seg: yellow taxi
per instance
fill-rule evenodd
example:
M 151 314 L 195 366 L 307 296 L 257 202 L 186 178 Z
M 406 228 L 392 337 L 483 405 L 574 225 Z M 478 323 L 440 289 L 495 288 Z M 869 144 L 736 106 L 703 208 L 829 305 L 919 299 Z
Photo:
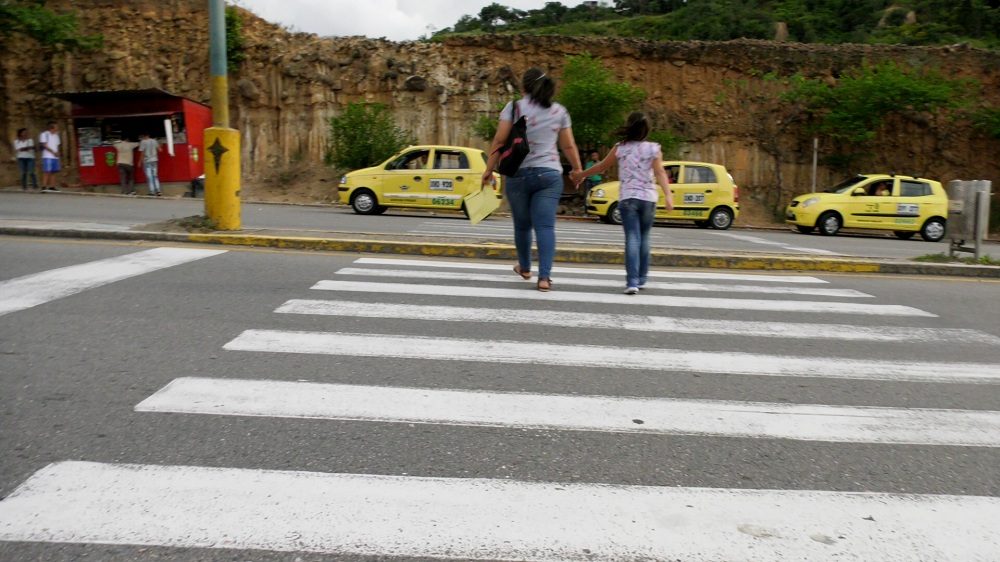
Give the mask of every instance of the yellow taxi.
M 662 191 L 657 205 L 656 220 L 693 220 L 698 227 L 711 227 L 722 230 L 728 229 L 739 214 L 739 189 L 724 166 L 712 163 L 680 161 L 666 161 L 664 167 L 670 180 L 674 206 L 673 211 L 667 212 Z M 622 224 L 618 206 L 620 182 L 614 181 L 597 185 L 589 191 L 586 201 L 586 210 L 589 215 L 596 215 L 605 223 Z
M 925 241 L 938 242 L 945 236 L 948 207 L 947 195 L 940 182 L 916 177 L 887 174 L 861 174 L 848 179 L 822 192 L 797 196 L 786 208 L 786 223 L 795 226 L 799 232 L 809 233 L 816 229 L 823 235 L 834 235 L 843 228 L 892 230 L 900 239 L 908 239 L 918 232 Z
M 382 214 L 390 207 L 464 211 L 463 198 L 469 193 L 478 191 L 481 187 L 482 176 L 487 162 L 487 154 L 481 149 L 452 146 L 423 145 L 408 147 L 385 161 L 375 166 L 350 172 L 341 178 L 339 188 L 340 200 L 349 203 L 357 214 Z M 492 188 L 496 197 L 501 198 L 500 176 L 494 173 L 495 179 Z

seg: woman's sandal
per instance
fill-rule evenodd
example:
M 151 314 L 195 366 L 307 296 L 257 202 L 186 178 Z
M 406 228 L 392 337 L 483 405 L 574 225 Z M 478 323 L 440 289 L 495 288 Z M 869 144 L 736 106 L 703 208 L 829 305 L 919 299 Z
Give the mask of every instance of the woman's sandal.
M 537 289 L 542 292 L 546 292 L 550 291 L 551 287 L 551 279 L 547 278 L 539 278 L 537 282 Z
M 520 276 L 525 280 L 530 280 L 531 276 L 531 272 L 522 270 L 519 264 L 513 267 L 513 271 Z

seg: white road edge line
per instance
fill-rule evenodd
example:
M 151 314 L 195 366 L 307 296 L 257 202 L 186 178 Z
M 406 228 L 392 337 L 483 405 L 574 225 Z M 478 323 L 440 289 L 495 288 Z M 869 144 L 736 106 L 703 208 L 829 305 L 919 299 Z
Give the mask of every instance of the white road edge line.
M 391 335 L 384 334 L 259 330 L 246 330 L 223 347 L 227 350 L 238 351 L 438 360 L 445 360 L 626 369 L 738 375 L 806 377 L 845 379 L 992 384 L 1000 383 L 1000 365 L 977 363 L 915 362 L 882 360 L 861 360 L 833 357 L 804 357 L 733 352 L 707 352 L 670 349 L 616 347 Z
M 774 300 L 655 295 L 641 294 L 636 296 L 611 293 L 557 291 L 542 293 L 529 288 L 519 289 L 454 285 L 432 285 L 409 283 L 387 283 L 322 280 L 313 285 L 312 290 L 417 295 L 431 295 L 452 298 L 543 300 L 553 302 L 630 305 L 687 308 L 720 309 L 732 311 L 769 311 L 789 313 L 805 313 L 848 314 L 862 316 L 889 316 L 934 317 L 938 315 L 908 306 L 818 301 Z
M 659 282 L 651 281 L 646 284 L 646 288 L 651 289 L 675 291 L 743 293 L 820 296 L 844 298 L 873 298 L 875 296 L 852 289 L 763 285 L 736 285 L 730 284 Z M 339 269 L 335 274 L 344 275 L 418 279 L 482 281 L 523 284 L 525 280 L 513 275 L 417 270 L 362 268 L 348 268 Z M 609 288 L 622 288 L 622 282 L 608 279 L 595 279 L 575 277 L 560 277 L 557 282 L 561 285 Z
M 23 310 L 107 284 L 178 265 L 225 253 L 226 250 L 163 247 L 51 270 L 0 282 L 0 316 L 13 312 Z
M 613 314 L 604 314 L 526 309 L 498 309 L 450 306 L 418 305 L 334 300 L 291 299 L 274 311 L 289 314 L 468 322 L 541 325 L 553 328 L 589 328 L 671 333 L 708 334 L 749 337 L 770 337 L 800 339 L 844 340 L 849 341 L 972 344 L 986 344 L 1000 347 L 1000 338 L 978 330 L 889 326 L 858 326 L 847 324 L 824 324 L 769 322 Z
M 264 380 L 219 379 L 179 377 L 134 407 L 136 412 L 147 412 L 433 424 L 620 433 L 673 434 L 851 443 L 1000 447 L 1000 412 L 958 410 L 868 407 L 605 396 L 584 396 L 334 384 Z
M 693 279 L 735 281 L 825 284 L 829 282 L 815 277 L 796 275 L 742 274 L 654 270 L 649 273 L 649 278 Z M 503 264 L 433 260 L 381 258 L 359 258 L 353 263 L 366 265 L 416 266 L 421 267 L 467 269 L 497 270 L 510 271 L 512 266 Z M 624 276 L 624 269 L 568 267 L 564 266 L 555 266 L 552 273 L 568 273 L 590 275 L 607 275 Z
M 309 552 L 353 556 L 378 556 L 488 560 L 567 561 L 683 560 L 693 562 L 725 560 L 992 560 L 1000 549 L 996 523 L 1000 518 L 1000 499 L 991 497 L 782 490 L 756 490 L 665 487 L 303 472 L 208 467 L 116 464 L 69 461 L 50 464 L 32 475 L 0 503 L 0 540 Z

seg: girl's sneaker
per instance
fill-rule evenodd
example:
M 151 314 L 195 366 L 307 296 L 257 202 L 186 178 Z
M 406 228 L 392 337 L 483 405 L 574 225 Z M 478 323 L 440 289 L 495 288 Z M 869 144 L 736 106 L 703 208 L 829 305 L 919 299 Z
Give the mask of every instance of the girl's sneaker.
M 624 290 L 624 294 L 630 295 L 634 295 L 637 294 L 639 289 L 636 287 L 628 287 Z

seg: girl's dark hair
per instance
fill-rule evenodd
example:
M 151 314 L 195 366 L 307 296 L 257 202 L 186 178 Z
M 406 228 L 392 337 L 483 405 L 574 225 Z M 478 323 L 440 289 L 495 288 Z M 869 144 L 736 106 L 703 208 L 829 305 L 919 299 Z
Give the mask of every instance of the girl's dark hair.
M 545 108 L 551 107 L 552 103 L 552 98 L 555 91 L 555 84 L 554 80 L 546 75 L 541 69 L 532 67 L 523 74 L 522 81 L 522 90 L 531 96 L 531 100 Z
M 628 117 L 625 125 L 616 132 L 616 136 L 620 137 L 624 142 L 635 141 L 644 141 L 650 132 L 650 127 L 646 116 L 641 112 L 633 112 Z
M 22 132 L 27 132 L 27 128 L 19 128 L 17 131 L 17 135 L 20 136 Z

